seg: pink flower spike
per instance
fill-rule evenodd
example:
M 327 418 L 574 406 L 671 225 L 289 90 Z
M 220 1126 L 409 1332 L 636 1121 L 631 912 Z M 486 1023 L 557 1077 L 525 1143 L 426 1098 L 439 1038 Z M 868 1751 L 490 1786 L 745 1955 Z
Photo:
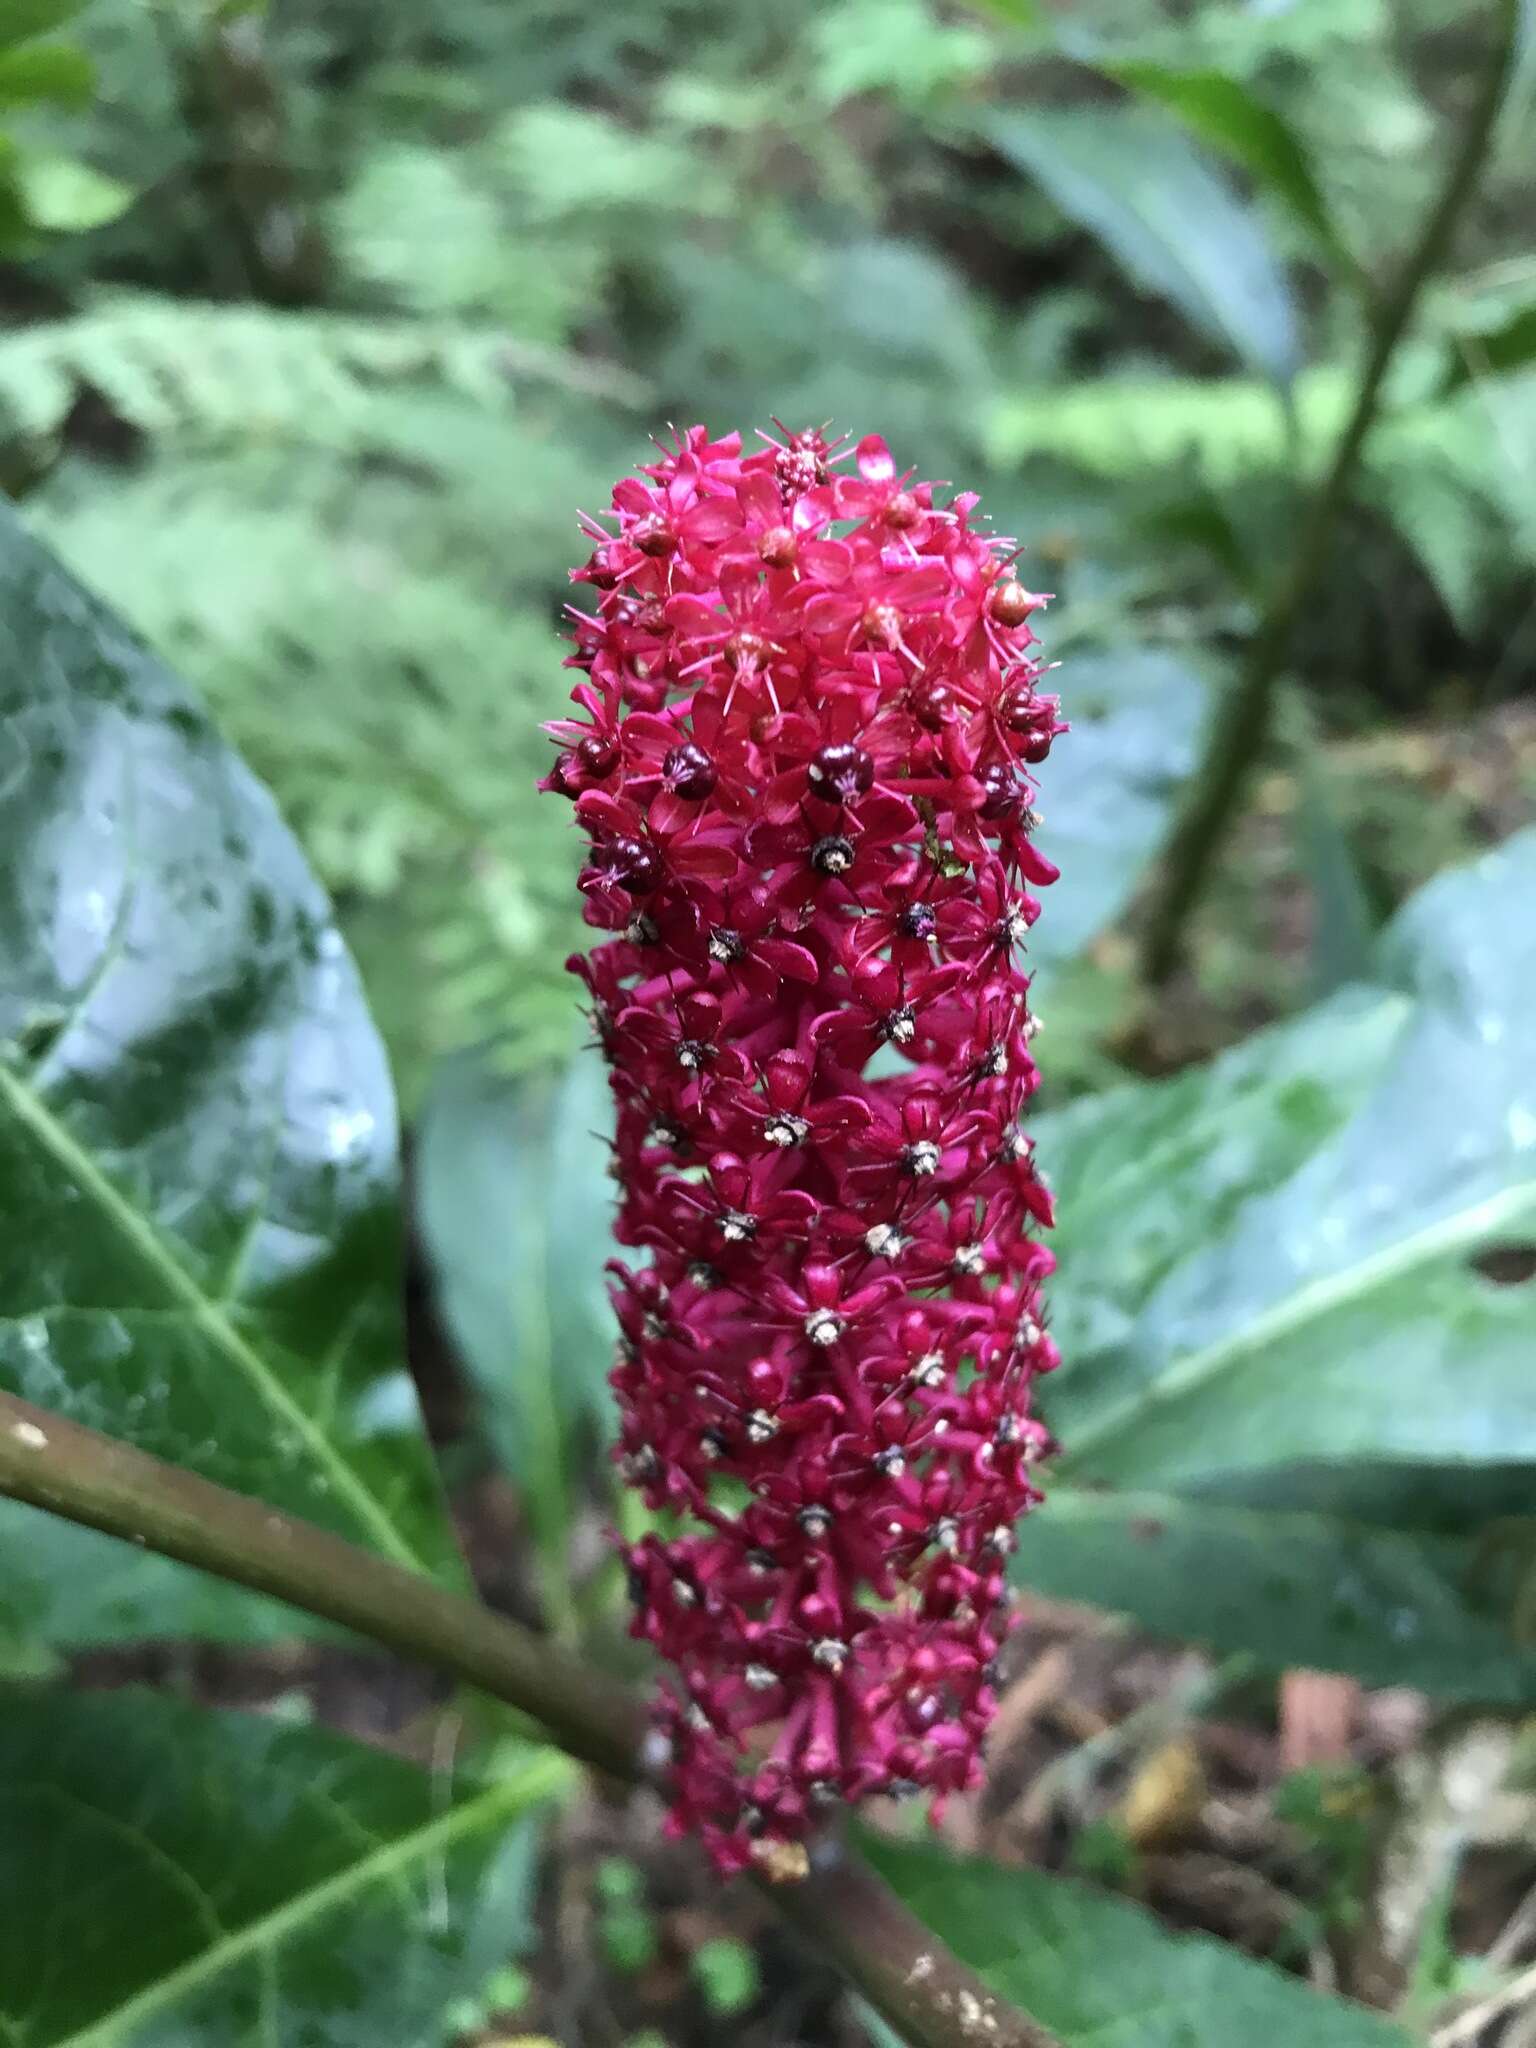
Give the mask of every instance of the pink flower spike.
M 575 714 L 549 727 L 560 754 L 541 786 L 570 800 L 589 848 L 579 887 L 602 942 L 572 966 L 586 984 L 616 1103 L 617 1240 L 639 1257 L 613 1263 L 622 1474 L 671 1525 L 628 1548 L 635 1630 L 671 1668 L 657 1708 L 671 1755 L 672 1830 L 701 1836 L 722 1871 L 782 1866 L 840 1802 L 926 1790 L 939 1805 L 978 1782 L 980 1747 L 996 1705 L 990 1669 L 1007 1628 L 1006 1561 L 1051 1438 L 1028 1411 L 1032 1381 L 1059 1361 L 1040 1308 L 1052 1204 L 1018 1120 L 1035 1086 L 1026 946 L 1053 865 L 1035 845 L 1032 770 L 1062 729 L 1057 698 L 1040 694 L 1031 620 L 1044 602 L 1015 578 L 1011 543 L 975 529 L 973 494 L 936 498 L 871 434 L 841 454 L 822 428 L 780 434 L 754 453 L 696 426 L 615 490 L 608 524 L 586 519 L 588 599 L 572 613 Z

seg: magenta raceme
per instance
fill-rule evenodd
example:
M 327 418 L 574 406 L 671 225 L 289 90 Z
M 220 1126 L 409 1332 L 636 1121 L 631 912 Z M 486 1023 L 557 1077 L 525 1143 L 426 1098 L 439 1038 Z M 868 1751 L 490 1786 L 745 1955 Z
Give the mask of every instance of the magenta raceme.
M 871 435 L 846 459 L 815 430 L 753 451 L 695 428 L 612 494 L 615 532 L 590 519 L 592 609 L 574 611 L 579 716 L 550 727 L 562 750 L 544 786 L 571 798 L 592 846 L 581 878 L 588 922 L 613 936 L 570 965 L 586 980 L 617 1103 L 618 1238 L 638 1259 L 614 1264 L 622 1466 L 658 1525 L 628 1551 L 635 1624 L 673 1669 L 659 1707 L 672 1750 L 673 1826 L 702 1835 L 721 1867 L 785 1866 L 822 1816 L 844 1800 L 922 1790 L 944 1797 L 975 1783 L 1006 1615 L 1006 1562 L 1049 1437 L 1029 1412 L 1031 1382 L 1058 1359 L 1038 1305 L 1052 1208 L 1018 1118 L 1036 1083 L 1024 947 L 1053 867 L 1036 848 L 1031 770 L 1064 727 L 1041 679 L 1030 620 L 1043 602 L 1014 577 L 1008 543 L 976 529 L 972 493 L 941 504 Z

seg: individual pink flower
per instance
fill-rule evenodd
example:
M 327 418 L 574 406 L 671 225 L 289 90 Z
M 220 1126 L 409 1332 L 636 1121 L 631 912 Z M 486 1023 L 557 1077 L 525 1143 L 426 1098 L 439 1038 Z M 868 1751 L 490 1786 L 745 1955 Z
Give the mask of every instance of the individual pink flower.
M 943 1799 L 976 1783 L 1007 1612 L 1006 1561 L 1050 1439 L 1028 1412 L 1032 1379 L 1057 1362 L 1038 1296 L 1053 1259 L 1036 1234 L 1052 1213 L 1018 1117 L 1036 1084 L 1026 962 L 1035 894 L 1056 872 L 1035 846 L 1032 770 L 1061 729 L 1056 698 L 1043 693 L 1030 620 L 1043 601 L 1013 577 L 1008 544 L 975 527 L 975 500 L 904 476 L 878 436 L 858 442 L 852 475 L 821 432 L 781 433 L 754 453 L 696 427 L 615 491 L 610 525 L 588 519 L 590 609 L 574 610 L 577 714 L 550 727 L 562 751 L 543 787 L 569 797 L 590 845 L 580 887 L 603 944 L 571 964 L 587 984 L 617 1103 L 618 1237 L 640 1260 L 614 1263 L 622 1471 L 665 1523 L 627 1549 L 637 1632 L 671 1667 L 659 1710 L 670 1741 L 674 1827 L 701 1835 L 722 1869 L 791 1867 L 807 1834 L 842 1801 L 923 1790 Z

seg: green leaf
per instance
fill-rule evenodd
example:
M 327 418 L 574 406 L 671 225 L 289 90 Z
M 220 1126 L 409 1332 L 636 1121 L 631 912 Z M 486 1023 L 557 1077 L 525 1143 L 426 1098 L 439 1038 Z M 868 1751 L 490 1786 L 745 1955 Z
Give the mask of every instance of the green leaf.
M 1304 147 L 1291 125 L 1238 81 L 1216 70 L 1182 69 L 1146 60 L 1095 61 L 1097 67 L 1138 95 L 1166 109 L 1201 140 L 1246 169 L 1261 184 L 1282 200 L 1330 258 L 1348 260 Z
M 1071 386 L 1011 391 L 987 402 L 981 428 L 993 461 L 1006 464 L 1048 455 L 1118 483 L 1143 472 L 1155 476 L 1190 463 L 1211 487 L 1240 486 L 1268 473 L 1288 471 L 1292 460 L 1286 421 L 1269 386 L 1253 377 L 1198 378 L 1142 375 L 1094 378 Z M 1302 370 L 1292 392 L 1296 448 L 1304 468 L 1319 464 L 1346 421 L 1353 391 L 1348 376 L 1336 366 L 1323 364 Z
M 1469 328 L 1458 336 L 1459 345 L 1450 360 L 1441 388 L 1442 396 L 1487 377 L 1525 369 L 1536 359 L 1536 305 L 1523 305 L 1513 310 L 1496 326 L 1487 329 Z
M 162 1698 L 0 1691 L 0 1878 L 8 1905 L 0 1935 L 0 2035 L 31 2048 L 205 2048 L 259 2041 L 272 2047 L 438 2039 L 444 2005 L 473 1991 L 528 1938 L 537 1808 L 561 1790 L 570 1768 L 550 1750 L 527 1750 L 488 1785 L 452 1780 L 325 1733 L 251 1718 L 214 1716 Z
M 1369 1685 L 1409 1685 L 1450 1700 L 1515 1706 L 1536 1700 L 1536 1640 L 1512 1641 L 1511 1616 L 1522 1601 L 1520 1556 L 1486 1541 L 1375 1527 L 1357 1515 L 1235 1505 L 1158 1492 L 1094 1492 L 1061 1484 L 1048 1490 L 1047 1506 L 1028 1522 L 1015 1563 L 1015 1579 L 1026 1591 L 1124 1613 L 1155 1634 L 1205 1642 L 1219 1651 L 1251 1651 L 1272 1671 L 1295 1667 L 1347 1670 Z M 1536 1520 L 1530 1521 L 1525 1550 L 1536 1559 Z
M 14 1644 L 30 1658 L 77 1646 L 140 1641 L 147 1635 L 214 1641 L 234 1639 L 280 1640 L 301 1634 L 327 1634 L 325 1625 L 276 1602 L 234 1589 L 223 1582 L 15 1502 L 0 1499 L 0 1555 L 5 1561 L 0 1587 L 0 1644 Z
M 1111 1182 L 1100 1172 L 1072 1215 L 1070 1188 L 1082 1190 L 1083 1152 L 1055 1160 L 1066 1208 L 1064 1291 L 1088 1289 L 1110 1341 L 1076 1357 L 1053 1389 L 1052 1413 L 1070 1447 L 1063 1469 L 1075 1476 L 1155 1486 L 1278 1472 L 1312 1463 L 1388 1462 L 1475 1474 L 1490 1462 L 1536 1463 L 1536 1415 L 1529 1398 L 1536 1290 L 1493 1284 L 1475 1268 L 1479 1254 L 1536 1235 L 1536 931 L 1527 909 L 1536 892 L 1536 830 L 1424 891 L 1386 933 L 1377 972 L 1407 985 L 1409 1008 L 1355 1109 L 1279 1183 L 1242 1182 L 1232 1163 L 1262 1157 L 1265 1139 L 1229 1111 L 1234 1071 L 1253 1075 L 1253 1050 L 1185 1082 L 1208 1142 L 1194 1151 L 1188 1129 L 1169 1132 L 1166 1149 L 1127 1154 L 1137 1120 L 1166 1130 L 1169 1106 L 1156 1087 L 1102 1104 L 1127 1168 Z M 1336 1022 L 1369 1039 L 1374 1019 L 1352 1005 L 1269 1037 L 1266 1058 L 1294 1077 L 1299 1101 L 1340 1095 L 1340 1077 Z M 1168 1264 L 1150 1273 L 1122 1254 L 1144 1229 L 1163 1242 Z M 1086 1111 L 1074 1134 L 1091 1148 L 1097 1135 Z M 1149 1206 L 1176 1219 L 1173 1243 L 1165 1222 L 1144 1220 Z M 1213 1215 L 1210 1182 L 1222 1184 L 1223 1202 Z
M 1095 235 L 1137 284 L 1177 306 L 1193 323 L 1275 382 L 1287 387 L 1300 365 L 1298 317 L 1288 281 L 1256 215 L 1170 121 L 1150 107 L 1126 107 L 1047 109 L 992 114 L 983 125 L 986 137 L 1002 154 L 1045 189 L 1067 215 Z
M 1043 1390 L 1043 1409 L 1066 1447 L 1058 1466 L 1068 1513 L 1039 1543 L 1041 1583 L 1132 1612 L 1156 1627 L 1462 1697 L 1532 1698 L 1536 1680 L 1527 1651 L 1536 1430 L 1529 1394 L 1536 1311 L 1526 1248 L 1536 1242 L 1536 938 L 1526 909 L 1536 891 L 1536 833 L 1528 833 L 1416 898 L 1376 949 L 1377 988 L 1351 990 L 1175 1082 L 1118 1089 L 1043 1121 L 1038 1139 L 1061 1204 L 1052 1313 L 1067 1362 Z M 1103 1536 L 1116 1522 L 1130 1534 L 1151 1515 L 1167 1554 L 1195 1563 L 1203 1529 L 1221 1568 L 1152 1571 L 1129 1543 L 1112 1568 Z M 1019 1576 L 1034 1583 L 1027 1542 Z
M 403 1562 L 444 1568 L 453 1550 L 401 1350 L 395 1110 L 382 1050 L 327 904 L 266 795 L 165 670 L 0 507 L 0 841 L 10 850 L 0 894 L 0 1383 L 15 1393 L 329 1527 Z M 0 1617 L 91 1635 L 92 1584 L 56 1584 L 23 1547 L 0 1584 Z M 189 1590 L 184 1612 L 149 1575 L 137 1602 L 113 1569 L 111 1627 L 166 1635 L 210 1611 L 205 1589 Z
M 1211 690 L 1206 676 L 1188 660 L 1164 650 L 1128 646 L 1071 656 L 1064 702 L 1072 730 L 1039 771 L 1043 848 L 1062 870 L 1062 878 L 1046 892 L 1044 912 L 1030 936 L 1030 959 L 1036 969 L 1050 971 L 1078 953 L 1124 909 L 1169 826 L 1177 797 L 1196 760 Z
M 611 1104 L 602 1065 L 595 1056 L 578 1058 L 565 1073 L 506 1080 L 484 1054 L 467 1053 L 441 1064 L 418 1123 L 416 1174 L 418 1214 L 446 1325 L 485 1404 L 489 1433 L 500 1460 L 524 1491 L 548 1560 L 560 1559 L 570 1534 L 566 1472 L 581 1428 L 611 1431 L 611 1400 L 605 1380 L 616 1333 L 602 1266 L 612 1251 L 613 1186 L 607 1175 Z
M 99 171 L 78 159 L 52 153 L 25 151 L 15 166 L 16 182 L 28 220 L 38 230 L 77 234 L 112 222 L 124 212 L 136 196 L 132 187 Z
M 22 106 L 45 100 L 68 106 L 81 106 L 89 102 L 94 82 L 94 67 L 83 51 L 71 45 L 47 43 L 0 51 L 0 106 Z
M 4 9 L 0 13 L 0 49 L 6 49 L 52 30 L 71 20 L 83 11 L 87 0 L 5 0 Z
M 1045 17 L 1041 0 L 980 0 L 980 4 L 987 13 L 1009 25 L 1033 29 L 1044 25 Z
M 1000 1994 L 1016 2002 L 1072 2048 L 1224 2048 L 1257 2041 L 1306 2044 L 1306 2048 L 1409 2048 L 1411 2036 L 1385 2017 L 1314 1992 L 1301 1982 L 1210 1937 L 1172 1934 L 1146 1911 L 1093 1889 L 1040 1872 L 956 1859 L 934 1846 L 883 1839 L 861 1830 L 864 1851 L 912 1909 Z

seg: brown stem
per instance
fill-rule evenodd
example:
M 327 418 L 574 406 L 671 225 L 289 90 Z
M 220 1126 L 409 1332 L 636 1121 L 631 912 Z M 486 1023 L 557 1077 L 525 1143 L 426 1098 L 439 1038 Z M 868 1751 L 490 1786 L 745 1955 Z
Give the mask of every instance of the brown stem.
M 865 1861 L 851 1853 L 797 1883 L 768 1888 L 773 1899 L 792 1924 L 856 1983 L 866 2000 L 916 2048 L 1060 2048 L 1059 2039 L 1026 2014 L 1001 1999 L 946 1949 Z
M 194 1566 L 338 1624 L 456 1676 L 519 1708 L 543 1725 L 568 1753 L 623 1778 L 639 1776 L 644 1720 L 633 1701 L 567 1654 L 431 1580 L 296 1518 L 5 1394 L 0 1394 L 0 1493 Z
M 1373 323 L 1370 345 L 1351 413 L 1320 485 L 1303 513 L 1293 552 L 1271 595 L 1235 684 L 1219 704 L 1191 794 L 1165 852 L 1160 885 L 1148 912 L 1142 951 L 1143 974 L 1154 986 L 1166 980 L 1179 962 L 1186 922 L 1211 871 L 1212 856 L 1226 832 L 1269 730 L 1276 685 L 1288 658 L 1296 626 L 1325 568 L 1364 446 L 1377 417 L 1388 371 L 1424 286 L 1441 263 L 1463 209 L 1475 190 L 1493 138 L 1514 62 L 1520 0 L 1498 0 L 1501 35 L 1445 182 Z
M 467 1682 L 532 1716 L 565 1751 L 622 1779 L 644 1778 L 644 1711 L 606 1675 L 463 1596 L 312 1525 L 0 1392 L 0 1493 L 188 1564 L 349 1628 Z M 797 1881 L 759 1882 L 788 1919 L 824 1952 L 915 2048 L 1061 2048 L 1051 2035 L 1002 2000 L 910 1914 L 867 1863 L 848 1856 Z

